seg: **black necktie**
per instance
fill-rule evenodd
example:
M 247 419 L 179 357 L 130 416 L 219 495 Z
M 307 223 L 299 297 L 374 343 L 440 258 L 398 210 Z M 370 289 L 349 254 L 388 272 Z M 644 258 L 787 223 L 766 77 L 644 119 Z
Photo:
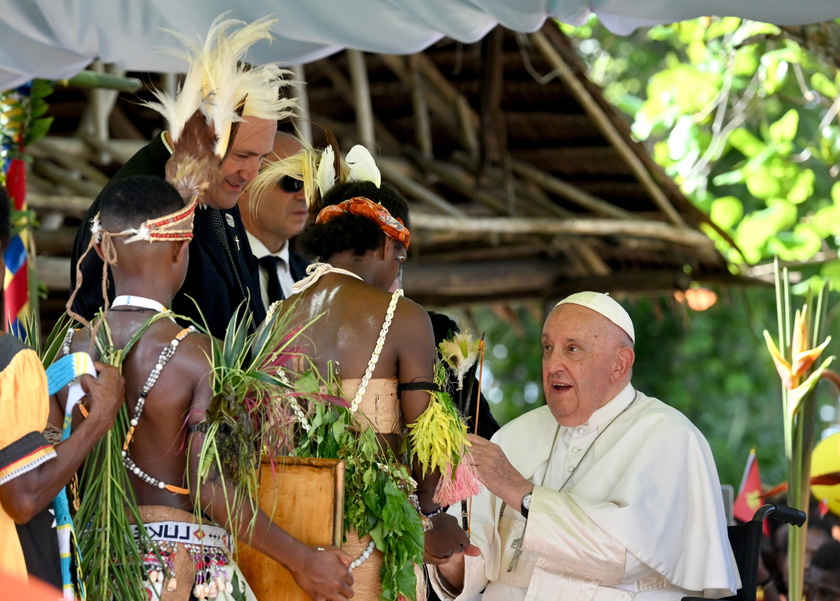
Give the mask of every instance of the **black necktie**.
M 278 268 L 283 259 L 272 255 L 267 255 L 259 258 L 259 262 L 262 268 L 265 269 L 267 276 L 267 294 L 269 304 L 279 300 L 284 300 L 285 296 L 283 292 L 278 274 Z

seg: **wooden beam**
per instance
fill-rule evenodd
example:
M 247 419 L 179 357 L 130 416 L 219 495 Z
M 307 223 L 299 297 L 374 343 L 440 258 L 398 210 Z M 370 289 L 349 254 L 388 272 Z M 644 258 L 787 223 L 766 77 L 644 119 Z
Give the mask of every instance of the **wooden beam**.
M 28 192 L 27 197 L 27 204 L 30 209 L 42 211 L 58 212 L 79 218 L 84 217 L 93 201 L 94 196 L 87 196 L 64 194 L 59 195 L 53 194 L 43 194 L 32 192 Z
M 372 107 L 370 93 L 370 89 L 364 55 L 360 50 L 348 49 L 346 51 L 353 90 L 353 100 L 356 112 L 356 118 L 359 136 L 364 146 L 373 152 L 376 147 L 375 142 Z
M 620 219 L 634 219 L 633 214 L 590 194 L 573 185 L 566 182 L 548 173 L 521 161 L 513 160 L 512 164 L 513 170 L 516 174 L 569 201 L 581 207 L 598 215 Z
M 408 196 L 427 203 L 448 215 L 458 217 L 465 217 L 465 214 L 443 198 L 419 183 L 416 178 L 403 172 L 407 163 L 390 157 L 382 156 L 379 160 L 379 167 L 384 179 L 388 181 Z
M 424 90 L 424 81 L 419 64 L 418 54 L 415 54 L 409 57 L 409 64 L 411 76 L 411 92 L 412 104 L 415 120 L 415 130 L 418 143 L 422 155 L 428 159 L 433 159 L 433 148 L 430 117 L 427 97 Z
M 653 238 L 706 251 L 716 255 L 713 242 L 702 232 L 685 227 L 680 227 L 662 222 L 596 219 L 574 219 L 566 220 L 523 218 L 489 218 L 473 217 L 469 219 L 456 219 L 415 212 L 412 216 L 412 228 L 445 231 L 453 233 L 474 233 L 514 235 L 519 234 L 563 235 L 572 236 L 621 236 L 633 238 Z
M 628 140 L 617 131 L 604 111 L 583 83 L 572 70 L 544 33 L 540 31 L 529 35 L 537 48 L 557 73 L 584 109 L 598 126 L 600 130 L 631 168 L 639 181 L 650 195 L 652 199 L 672 223 L 679 226 L 686 226 L 685 222 L 667 198 L 662 190 L 654 180 Z M 549 23 L 547 27 L 556 27 L 555 23 Z

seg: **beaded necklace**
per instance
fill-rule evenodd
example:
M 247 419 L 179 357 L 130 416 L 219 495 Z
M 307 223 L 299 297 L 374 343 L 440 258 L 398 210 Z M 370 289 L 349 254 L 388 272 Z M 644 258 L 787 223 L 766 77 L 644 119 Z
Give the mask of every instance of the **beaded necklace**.
M 122 455 L 124 467 L 143 481 L 155 487 L 168 490 L 173 493 L 185 495 L 189 493 L 188 489 L 168 484 L 149 475 L 133 462 L 128 453 L 128 449 L 142 413 L 147 395 L 158 379 L 164 367 L 174 355 L 179 344 L 188 335 L 196 331 L 194 325 L 180 331 L 176 336 L 161 352 L 155 365 L 146 380 L 136 403 L 130 425 L 123 444 Z M 174 321 L 172 314 L 164 305 L 153 299 L 134 295 L 121 295 L 116 297 L 111 305 L 111 309 L 122 307 L 150 310 L 165 314 Z M 63 344 L 64 354 L 68 354 L 74 331 L 72 327 L 68 332 Z
M 128 448 L 142 413 L 147 395 L 158 379 L 164 367 L 174 355 L 179 344 L 189 334 L 197 330 L 193 325 L 180 331 L 172 341 L 161 351 L 156 364 L 148 376 L 135 405 L 133 417 L 130 421 L 130 426 L 123 444 L 122 456 L 125 467 L 139 478 L 147 483 L 160 489 L 165 489 L 176 494 L 189 494 L 188 489 L 168 484 L 149 475 L 133 462 L 128 453 Z

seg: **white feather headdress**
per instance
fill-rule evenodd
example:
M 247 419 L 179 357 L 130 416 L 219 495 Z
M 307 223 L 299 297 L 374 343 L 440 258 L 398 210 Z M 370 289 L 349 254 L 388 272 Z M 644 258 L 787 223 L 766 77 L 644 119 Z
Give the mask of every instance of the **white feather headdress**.
M 192 146 L 203 146 L 208 136 L 213 139 L 212 150 L 218 161 L 227 153 L 233 123 L 249 116 L 267 120 L 280 120 L 292 115 L 296 104 L 294 99 L 280 97 L 281 89 L 295 82 L 285 78 L 291 73 L 272 64 L 252 67 L 242 61 L 250 47 L 259 41 L 272 40 L 271 27 L 278 21 L 266 17 L 249 24 L 238 20 L 225 18 L 228 13 L 224 13 L 214 20 L 205 39 L 192 40 L 182 35 L 172 32 L 184 46 L 183 50 L 171 49 L 170 53 L 185 60 L 188 67 L 182 86 L 174 97 L 162 91 L 154 91 L 157 101 L 144 104 L 156 110 L 168 120 L 174 148 L 173 158 L 180 154 L 178 147 L 183 138 L 189 138 Z M 210 129 L 205 133 L 183 136 L 186 127 L 203 127 Z M 207 154 L 207 149 L 193 148 L 187 154 Z M 171 170 L 182 178 L 186 177 L 185 168 Z M 203 117 L 203 123 L 196 113 Z M 183 187 L 170 180 L 177 187 Z
M 287 176 L 304 181 L 305 196 L 310 215 L 316 215 L 321 208 L 321 199 L 338 183 L 370 181 L 380 188 L 381 182 L 381 175 L 373 157 L 364 145 L 356 145 L 347 153 L 346 158 L 336 161 L 336 153 L 333 143 L 322 150 L 314 149 L 301 142 L 303 149 L 294 155 L 283 159 L 275 158 L 265 162 L 259 174 L 248 186 L 251 210 L 255 212 L 258 204 L 272 187 L 276 185 L 282 177 Z

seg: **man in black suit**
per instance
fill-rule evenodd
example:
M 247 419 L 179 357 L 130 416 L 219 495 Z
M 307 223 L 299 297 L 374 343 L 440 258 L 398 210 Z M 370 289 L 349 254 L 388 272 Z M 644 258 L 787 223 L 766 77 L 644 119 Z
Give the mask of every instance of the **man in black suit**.
M 290 249 L 290 239 L 298 235 L 305 226 L 308 216 L 303 181 L 286 175 L 281 177 L 273 187 L 257 202 L 253 202 L 247 189 L 239 198 L 238 203 L 252 252 L 260 265 L 259 276 L 262 299 L 266 307 L 275 301 L 287 298 L 292 294 L 291 285 L 306 276 L 307 259 Z M 301 142 L 289 133 L 279 132 L 275 135 L 272 155 L 266 160 L 266 164 L 291 156 L 302 150 Z
M 256 324 L 265 318 L 265 308 L 260 295 L 257 262 L 252 253 L 237 203 L 243 189 L 257 174 L 263 160 L 271 153 L 277 122 L 246 115 L 233 131 L 233 138 L 227 154 L 219 166 L 220 177 L 199 200 L 201 205 L 196 212 L 194 224 L 194 239 L 190 245 L 190 258 L 184 284 L 173 300 L 172 311 L 202 324 L 202 314 L 213 336 L 223 338 L 231 317 L 238 306 L 247 298 Z M 84 279 L 70 309 L 89 321 L 104 304 L 101 285 L 103 262 L 94 252 L 88 252 L 79 268 Z M 112 182 L 127 176 L 141 174 L 165 177 L 165 166 L 173 151 L 168 132 L 163 132 L 131 158 L 112 178 Z M 90 223 L 99 210 L 101 192 L 91 206 L 76 236 L 72 253 L 71 285 L 75 290 L 77 263 L 87 248 L 91 237 Z M 107 293 L 113 299 L 113 280 Z

